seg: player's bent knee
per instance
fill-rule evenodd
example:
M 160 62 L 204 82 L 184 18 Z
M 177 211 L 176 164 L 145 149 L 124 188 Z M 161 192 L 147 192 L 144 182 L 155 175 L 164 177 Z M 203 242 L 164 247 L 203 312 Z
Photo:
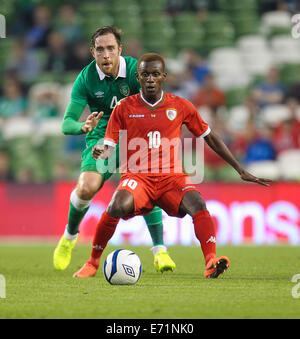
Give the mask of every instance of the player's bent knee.
M 79 198 L 84 200 L 88 200 L 92 199 L 96 192 L 90 187 L 86 186 L 82 187 L 77 187 L 77 194 Z
M 98 191 L 101 186 L 102 182 L 102 177 L 99 173 L 91 174 L 83 173 L 79 178 L 78 183 L 76 188 L 77 194 L 79 198 L 85 200 L 89 200 L 93 198 L 93 197 Z
M 183 215 L 188 214 L 192 216 L 201 210 L 207 209 L 206 208 L 206 204 L 204 200 L 198 191 L 188 191 L 184 196 L 181 202 L 180 207 L 180 213 Z
M 115 218 L 121 218 L 127 215 L 128 214 L 133 213 L 134 209 L 134 200 L 132 195 L 128 192 L 124 190 L 120 190 L 122 191 L 117 191 L 114 195 L 107 209 L 108 214 Z

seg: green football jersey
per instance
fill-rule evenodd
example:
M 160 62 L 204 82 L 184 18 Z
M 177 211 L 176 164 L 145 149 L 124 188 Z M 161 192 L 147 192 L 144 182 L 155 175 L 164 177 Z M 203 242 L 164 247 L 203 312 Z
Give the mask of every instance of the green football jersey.
M 91 112 L 98 112 L 103 111 L 104 113 L 97 127 L 86 135 L 86 141 L 87 145 L 93 143 L 100 138 L 104 137 L 107 124 L 113 109 L 119 100 L 130 95 L 138 93 L 140 89 L 140 85 L 136 78 L 135 73 L 137 69 L 137 60 L 129 56 L 125 57 L 121 56 L 118 76 L 114 78 L 105 75 L 98 66 L 94 60 L 81 71 L 76 80 L 73 87 L 71 97 L 71 101 L 85 106 L 87 103 Z

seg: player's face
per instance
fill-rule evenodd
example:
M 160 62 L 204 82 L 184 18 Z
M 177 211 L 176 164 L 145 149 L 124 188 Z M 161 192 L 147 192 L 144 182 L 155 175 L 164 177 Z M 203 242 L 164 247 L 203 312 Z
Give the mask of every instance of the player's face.
M 137 78 L 141 85 L 143 94 L 147 97 L 156 97 L 161 94 L 162 86 L 166 78 L 166 73 L 164 72 L 162 63 L 159 61 L 155 61 L 147 62 L 143 61 L 140 65 L 137 74 Z
M 97 64 L 104 74 L 115 77 L 117 76 L 119 69 L 120 57 L 122 49 L 122 46 L 119 46 L 115 37 L 112 33 L 110 33 L 100 36 L 95 39 L 95 46 L 91 48 L 91 52 L 96 61 Z

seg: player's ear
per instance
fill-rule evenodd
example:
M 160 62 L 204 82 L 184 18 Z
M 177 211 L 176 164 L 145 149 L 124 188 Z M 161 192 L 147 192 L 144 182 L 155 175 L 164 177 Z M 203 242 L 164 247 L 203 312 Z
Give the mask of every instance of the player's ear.
M 165 71 L 163 74 L 163 80 L 165 81 L 167 77 L 167 73 Z
M 94 47 L 90 47 L 90 51 L 93 57 L 95 58 L 95 56 Z
M 137 72 L 135 72 L 136 79 L 139 81 L 139 73 Z
M 120 45 L 119 48 L 119 55 L 121 55 L 122 54 L 123 46 L 124 45 Z

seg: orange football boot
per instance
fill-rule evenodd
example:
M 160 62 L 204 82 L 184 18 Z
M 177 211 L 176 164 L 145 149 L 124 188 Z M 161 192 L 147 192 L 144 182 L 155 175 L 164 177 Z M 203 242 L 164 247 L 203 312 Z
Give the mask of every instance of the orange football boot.
M 89 261 L 87 261 L 80 270 L 73 274 L 74 279 L 76 277 L 83 278 L 92 277 L 96 275 L 98 268 L 98 267 L 94 265 Z
M 206 266 L 204 274 L 205 279 L 206 278 L 218 278 L 218 276 L 226 271 L 229 267 L 230 263 L 228 258 L 224 256 L 220 256 L 222 257 L 217 257 L 210 259 Z

